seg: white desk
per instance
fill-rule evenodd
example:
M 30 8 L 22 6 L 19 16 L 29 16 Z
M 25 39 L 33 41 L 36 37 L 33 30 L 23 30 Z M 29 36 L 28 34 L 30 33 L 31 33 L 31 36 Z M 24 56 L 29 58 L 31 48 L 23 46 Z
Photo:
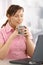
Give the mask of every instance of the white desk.
M 22 65 L 20 64 L 12 64 L 8 62 L 10 61 L 6 60 L 0 60 L 0 65 Z

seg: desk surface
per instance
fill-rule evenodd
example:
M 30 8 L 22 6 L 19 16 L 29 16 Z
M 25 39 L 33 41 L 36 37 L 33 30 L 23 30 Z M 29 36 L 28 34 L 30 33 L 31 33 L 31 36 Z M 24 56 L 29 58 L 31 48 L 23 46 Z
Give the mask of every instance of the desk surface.
M 13 64 L 9 63 L 9 60 L 0 60 L 0 65 L 23 65 L 21 64 Z M 28 65 L 32 65 L 34 64 L 30 64 Z M 43 65 L 42 63 L 41 65 Z
M 22 65 L 20 64 L 12 64 L 8 62 L 10 61 L 6 60 L 0 60 L 0 65 Z

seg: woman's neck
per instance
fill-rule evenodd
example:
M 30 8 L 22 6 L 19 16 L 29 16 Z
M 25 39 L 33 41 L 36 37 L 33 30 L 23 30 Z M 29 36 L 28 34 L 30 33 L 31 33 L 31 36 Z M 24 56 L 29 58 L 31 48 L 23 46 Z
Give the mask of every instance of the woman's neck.
M 15 31 L 16 26 L 13 26 L 11 22 L 9 22 L 9 24 Z

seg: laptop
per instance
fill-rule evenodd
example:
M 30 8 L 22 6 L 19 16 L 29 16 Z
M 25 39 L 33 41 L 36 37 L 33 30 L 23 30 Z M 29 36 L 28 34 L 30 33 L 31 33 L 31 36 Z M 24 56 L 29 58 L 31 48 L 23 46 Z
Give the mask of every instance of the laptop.
M 35 65 L 37 63 L 38 64 L 42 63 L 43 65 L 43 35 L 39 35 L 38 38 L 37 43 L 36 41 L 36 46 L 32 57 L 31 58 L 27 58 L 16 60 L 10 60 L 9 62 L 13 64 L 26 64 L 27 65 L 31 64 Z

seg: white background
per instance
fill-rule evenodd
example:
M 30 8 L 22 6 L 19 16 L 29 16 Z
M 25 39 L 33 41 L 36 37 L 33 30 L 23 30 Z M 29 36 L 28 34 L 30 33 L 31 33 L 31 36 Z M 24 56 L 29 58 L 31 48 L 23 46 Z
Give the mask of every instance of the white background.
M 42 7 L 43 9 L 43 0 L 0 0 L 0 29 L 2 25 L 5 21 L 6 22 L 7 17 L 6 16 L 6 12 L 8 7 L 12 4 L 17 4 L 21 6 L 23 6 L 25 11 L 24 12 L 24 18 L 23 25 L 27 25 L 31 30 L 34 34 L 35 33 L 41 30 L 42 30 L 43 26 L 43 17 L 41 20 L 40 15 L 40 11 Z M 39 23 L 40 23 L 40 24 L 39 25 Z

